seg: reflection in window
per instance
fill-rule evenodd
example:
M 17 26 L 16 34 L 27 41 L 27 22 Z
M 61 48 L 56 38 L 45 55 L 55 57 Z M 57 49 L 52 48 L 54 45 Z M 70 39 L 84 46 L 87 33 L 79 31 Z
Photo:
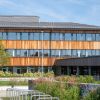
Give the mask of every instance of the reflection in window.
M 83 34 L 77 34 L 77 40 L 81 40 L 79 41 L 85 40 L 85 34 L 81 33 Z
M 50 56 L 50 54 L 49 50 L 43 50 L 44 57 L 46 57 Z
M 86 55 L 86 51 L 84 50 L 79 50 L 81 51 L 80 55 L 81 57 L 85 57 Z
M 52 57 L 55 56 L 55 50 L 51 50 L 51 55 Z
M 86 57 L 89 56 L 91 56 L 91 50 L 86 50 Z
M 66 56 L 71 56 L 71 50 L 66 50 Z
M 65 40 L 65 34 L 64 33 L 60 33 L 60 40 Z
M 34 33 L 29 33 L 29 40 L 33 40 L 34 38 Z
M 96 34 L 96 41 L 100 41 L 100 34 Z
M 28 50 L 21 50 L 21 56 L 23 57 L 27 57 L 28 55 Z
M 91 50 L 92 56 L 95 56 L 96 54 L 95 50 Z
M 21 33 L 16 33 L 16 38 L 17 40 L 21 40 Z
M 16 33 L 8 33 L 8 40 L 16 40 Z
M 60 34 L 58 33 L 52 33 L 51 36 L 51 40 L 60 40 Z
M 76 56 L 77 54 L 76 50 L 72 50 L 72 56 Z
M 96 35 L 95 34 L 91 34 L 92 38 L 92 41 L 95 41 L 96 39 Z
M 97 56 L 100 55 L 100 50 L 96 50 L 96 54 Z
M 8 52 L 10 56 L 14 57 L 15 55 L 15 50 L 11 49 L 7 49 L 6 51 Z
M 45 40 L 49 40 L 50 38 L 50 33 L 43 33 L 43 39 Z
M 2 39 L 2 32 L 0 32 L 0 39 Z
M 92 35 L 90 34 L 86 34 L 86 40 L 91 41 L 92 39 Z
M 40 33 L 34 33 L 34 40 L 40 40 Z
M 65 33 L 65 40 L 71 40 L 71 33 Z
M 29 37 L 28 33 L 21 33 L 21 39 L 24 40 L 28 40 L 28 35 Z
M 15 54 L 16 58 L 17 56 L 20 57 L 21 55 L 21 50 L 15 50 Z
M 34 56 L 38 57 L 39 55 L 39 50 L 34 50 Z
M 71 34 L 71 36 L 72 40 L 76 40 L 76 34 Z
M 34 56 L 34 50 L 29 50 L 29 56 L 32 57 Z
M 3 38 L 4 40 L 8 40 L 8 33 L 3 33 Z
M 67 56 L 66 55 L 66 50 L 61 50 L 61 54 L 60 52 L 61 57 Z

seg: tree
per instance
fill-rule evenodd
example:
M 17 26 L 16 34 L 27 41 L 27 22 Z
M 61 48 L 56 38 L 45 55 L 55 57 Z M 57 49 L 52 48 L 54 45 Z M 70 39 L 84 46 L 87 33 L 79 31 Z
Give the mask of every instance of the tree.
M 2 40 L 0 40 L 0 67 L 7 66 L 9 63 L 10 65 L 10 54 L 7 52 L 6 51 L 2 43 Z

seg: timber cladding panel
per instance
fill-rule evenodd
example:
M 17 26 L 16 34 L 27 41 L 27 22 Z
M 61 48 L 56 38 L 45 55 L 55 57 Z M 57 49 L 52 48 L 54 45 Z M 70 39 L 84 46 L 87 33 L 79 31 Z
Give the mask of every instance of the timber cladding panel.
M 23 57 L 17 58 L 19 57 L 13 57 L 11 58 L 10 59 L 10 66 L 41 66 L 42 64 L 42 58 L 35 57 L 33 58 L 29 57 L 31 58 L 27 57 L 28 58 Z M 49 58 L 43 58 L 43 66 L 53 66 L 54 63 L 56 59 L 60 59 L 58 58 L 51 58 L 47 57 Z
M 51 41 L 45 41 L 44 39 L 43 44 L 43 49 L 100 49 L 100 41 L 94 41 L 96 42 L 92 41 L 53 41 L 49 42 Z M 8 49 L 42 49 L 42 41 L 34 41 L 28 40 L 30 41 L 26 40 L 2 40 L 2 42 L 5 48 Z

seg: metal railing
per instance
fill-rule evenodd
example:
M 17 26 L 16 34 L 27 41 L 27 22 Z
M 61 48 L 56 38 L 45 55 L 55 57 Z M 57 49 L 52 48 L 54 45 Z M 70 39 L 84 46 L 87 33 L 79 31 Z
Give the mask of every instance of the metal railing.
M 50 95 L 44 93 L 37 90 L 30 90 L 22 89 L 12 88 L 8 88 L 6 91 L 6 97 L 10 98 L 8 99 L 11 100 L 59 100 L 59 98 L 57 97 L 53 97 Z

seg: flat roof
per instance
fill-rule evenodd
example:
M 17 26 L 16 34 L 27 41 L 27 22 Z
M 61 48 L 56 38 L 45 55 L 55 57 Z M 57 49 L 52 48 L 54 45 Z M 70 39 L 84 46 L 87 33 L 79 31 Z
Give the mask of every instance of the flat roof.
M 94 56 L 90 57 L 85 57 L 75 58 L 61 59 L 55 61 L 54 66 L 100 66 L 100 56 Z
M 39 22 L 39 17 L 37 16 L 26 16 L 22 15 L 24 16 L 20 15 L 11 15 L 3 16 L 5 15 L 0 15 L 0 28 L 43 28 L 58 29 L 93 29 L 100 30 L 100 26 L 90 25 L 77 23 L 69 22 Z

